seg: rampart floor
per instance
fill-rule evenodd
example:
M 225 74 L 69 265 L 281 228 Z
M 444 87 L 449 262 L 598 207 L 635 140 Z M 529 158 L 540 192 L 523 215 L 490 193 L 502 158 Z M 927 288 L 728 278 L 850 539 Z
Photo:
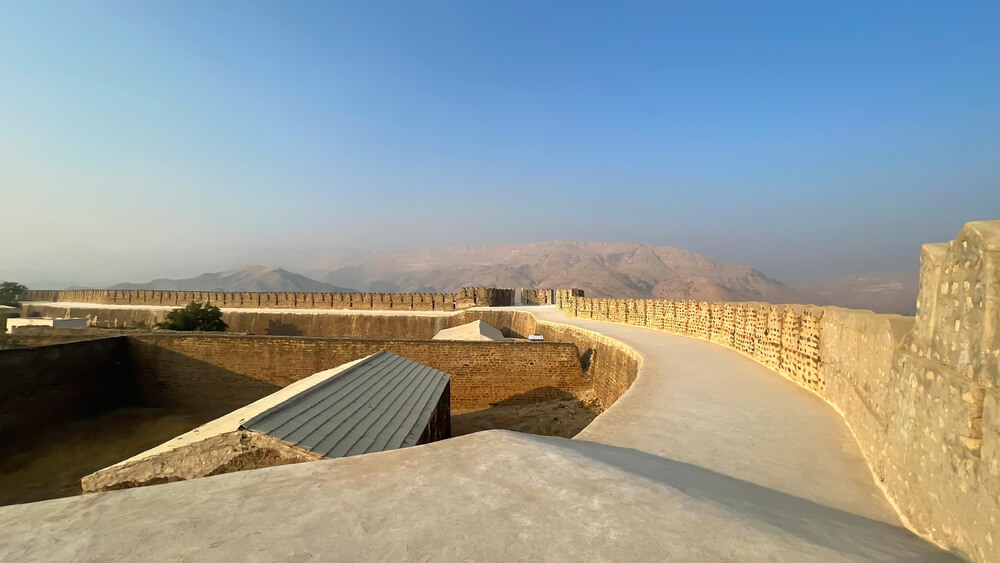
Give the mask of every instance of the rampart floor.
M 114 560 L 420 560 L 821 561 L 950 561 L 953 557 L 905 530 L 875 484 L 849 431 L 837 413 L 821 399 L 741 354 L 704 341 L 639 328 L 568 318 L 552 308 L 524 308 L 540 318 L 579 326 L 625 342 L 644 356 L 639 379 L 623 397 L 573 440 L 497 431 L 483 432 L 425 446 L 350 458 L 230 474 L 184 482 L 0 508 L 0 559 L 23 561 Z

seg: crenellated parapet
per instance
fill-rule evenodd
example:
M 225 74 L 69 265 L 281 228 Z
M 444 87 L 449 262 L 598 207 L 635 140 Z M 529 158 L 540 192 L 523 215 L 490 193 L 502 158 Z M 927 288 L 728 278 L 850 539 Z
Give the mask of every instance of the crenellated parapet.
M 144 306 L 165 306 L 180 307 L 192 302 L 207 303 L 223 308 L 288 309 L 329 309 L 423 311 L 452 311 L 483 306 L 505 306 L 513 304 L 514 293 L 512 289 L 484 288 L 463 288 L 457 294 L 406 293 L 348 293 L 272 292 L 215 292 L 193 291 L 129 290 L 74 290 L 66 291 L 28 290 L 19 297 L 23 301 L 32 301 Z

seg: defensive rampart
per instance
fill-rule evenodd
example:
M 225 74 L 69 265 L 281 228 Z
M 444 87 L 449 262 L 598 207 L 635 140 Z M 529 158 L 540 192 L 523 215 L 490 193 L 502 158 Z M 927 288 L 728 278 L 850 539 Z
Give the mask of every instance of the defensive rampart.
M 434 294 L 426 293 L 315 293 L 293 292 L 218 292 L 196 291 L 124 290 L 72 290 L 66 291 L 28 290 L 19 297 L 23 301 L 37 301 L 87 303 L 110 305 L 183 306 L 191 302 L 206 303 L 227 308 L 331 309 L 425 311 L 452 311 L 481 306 L 506 306 L 514 304 L 514 290 L 495 288 L 463 288 L 457 293 Z
M 560 309 L 572 316 L 639 326 L 700 338 L 740 351 L 821 395 L 840 411 L 856 437 L 878 481 L 911 528 L 972 560 L 1000 562 L 1000 440 L 1000 221 L 968 223 L 954 242 L 924 246 L 921 257 L 920 288 L 917 319 L 841 308 L 745 303 L 580 298 L 572 289 L 556 292 Z

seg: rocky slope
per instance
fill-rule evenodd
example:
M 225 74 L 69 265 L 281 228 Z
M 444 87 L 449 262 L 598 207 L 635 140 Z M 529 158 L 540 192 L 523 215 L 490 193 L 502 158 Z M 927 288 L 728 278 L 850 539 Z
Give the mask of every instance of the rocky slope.
M 464 286 L 531 287 L 555 288 L 580 287 L 593 296 L 745 301 L 754 300 L 782 303 L 808 301 L 811 297 L 774 280 L 747 266 L 715 262 L 698 254 L 671 247 L 658 247 L 636 243 L 559 242 L 551 242 L 388 253 L 366 252 L 349 256 L 341 255 L 328 261 L 316 257 L 303 267 L 313 276 L 335 284 L 356 287 L 363 291 L 433 291 L 452 292 Z
M 124 283 L 115 285 L 110 289 L 141 289 L 187 291 L 210 291 L 233 292 L 239 291 L 318 292 L 351 292 L 355 290 L 312 279 L 305 276 L 276 267 L 256 266 L 246 266 L 241 268 L 225 272 L 203 274 L 194 278 L 182 279 L 158 279 L 145 283 Z

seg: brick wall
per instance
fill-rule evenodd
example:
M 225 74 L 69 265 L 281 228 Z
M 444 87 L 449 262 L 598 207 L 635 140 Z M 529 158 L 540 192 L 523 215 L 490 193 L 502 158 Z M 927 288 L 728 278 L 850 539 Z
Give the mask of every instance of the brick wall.
M 451 311 L 480 306 L 496 306 L 513 305 L 513 289 L 489 288 L 462 288 L 457 294 L 393 293 L 318 293 L 296 292 L 217 292 L 195 291 L 127 290 L 81 290 L 63 291 L 29 290 L 20 296 L 21 301 L 35 301 L 179 307 L 192 302 L 207 303 L 226 308 L 344 309 L 367 310 L 444 311 Z
M 129 351 L 137 379 L 147 399 L 153 402 L 202 407 L 218 405 L 242 406 L 302 378 L 385 349 L 418 362 L 452 374 L 451 386 L 452 408 L 457 412 L 485 409 L 495 402 L 514 400 L 536 401 L 560 398 L 566 392 L 579 395 L 591 388 L 591 380 L 582 370 L 576 346 L 570 343 L 492 342 L 470 342 L 376 339 L 327 339 L 292 337 L 257 337 L 223 334 L 182 334 L 173 333 L 130 336 Z
M 503 331 L 505 335 L 526 338 L 529 334 L 540 333 L 550 342 L 570 342 L 575 344 L 588 364 L 588 373 L 597 396 L 605 408 L 617 400 L 633 382 L 638 371 L 639 357 L 626 345 L 591 332 L 555 323 L 537 322 L 531 314 L 509 310 L 482 310 L 476 309 L 438 316 L 322 314 L 299 312 L 226 311 L 223 317 L 232 332 L 247 332 L 259 335 L 327 337 L 333 338 L 429 339 L 443 329 L 481 320 Z M 133 326 L 136 321 L 154 324 L 167 312 L 145 309 L 67 308 L 26 303 L 21 309 L 27 314 L 83 316 L 103 325 L 118 326 Z
M 56 427 L 130 403 L 135 396 L 134 387 L 130 382 L 125 353 L 126 341 L 121 337 L 106 338 L 36 347 L 0 350 L 0 435 L 5 436 L 0 448 L 5 449 L 20 441 L 18 437 L 37 435 L 39 430 Z
M 477 320 L 481 320 L 502 330 L 505 335 L 523 338 L 531 334 L 542 334 L 546 342 L 570 342 L 575 344 L 580 353 L 582 363 L 590 377 L 593 390 L 603 408 L 607 408 L 625 393 L 637 377 L 642 358 L 632 348 L 617 340 L 586 330 L 564 324 L 538 320 L 530 313 L 505 310 L 476 310 L 457 313 L 451 317 L 451 322 L 458 325 Z

